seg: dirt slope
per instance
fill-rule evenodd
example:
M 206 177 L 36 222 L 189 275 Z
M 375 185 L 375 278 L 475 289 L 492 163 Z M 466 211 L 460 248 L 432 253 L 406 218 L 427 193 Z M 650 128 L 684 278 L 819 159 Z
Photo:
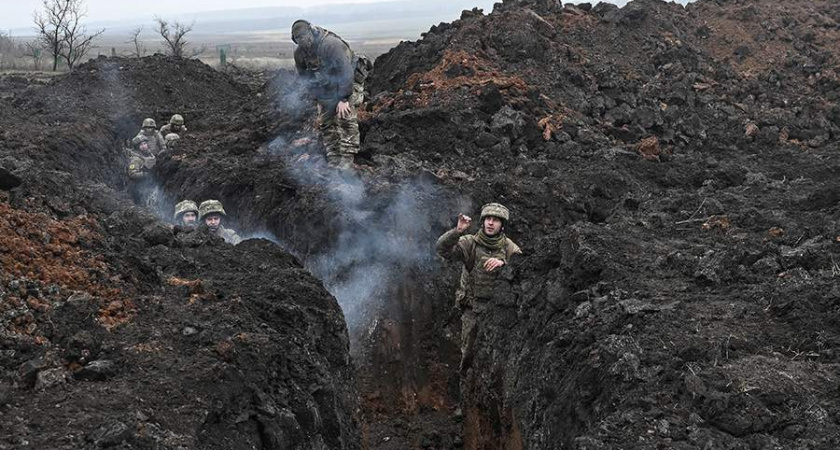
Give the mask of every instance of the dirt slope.
M 314 110 L 291 74 L 218 73 L 194 61 L 101 59 L 43 86 L 12 77 L 0 80 L 0 164 L 2 252 L 2 360 L 0 449 L 29 446 L 156 448 L 253 448 L 688 449 L 837 448 L 839 439 L 837 277 L 840 272 L 838 157 L 837 9 L 832 2 L 699 1 L 686 8 L 653 0 L 635 1 L 623 9 L 537 0 L 500 3 L 491 15 L 472 10 L 377 59 L 362 122 L 363 140 L 358 176 L 341 176 L 325 169 L 313 127 Z M 452 304 L 457 267 L 434 260 L 432 244 L 461 211 L 473 214 L 487 201 L 500 201 L 513 209 L 508 234 L 525 249 L 525 256 L 505 270 L 489 312 L 481 318 L 478 354 L 469 371 L 463 422 L 451 420 L 458 398 L 458 312 Z M 119 141 L 131 137 L 144 116 L 164 122 L 170 113 L 185 111 L 190 131 L 156 166 L 163 198 L 157 218 L 128 205 Z M 216 198 L 224 202 L 234 227 L 247 236 L 271 238 L 295 257 L 260 239 L 234 247 L 162 225 L 174 200 Z

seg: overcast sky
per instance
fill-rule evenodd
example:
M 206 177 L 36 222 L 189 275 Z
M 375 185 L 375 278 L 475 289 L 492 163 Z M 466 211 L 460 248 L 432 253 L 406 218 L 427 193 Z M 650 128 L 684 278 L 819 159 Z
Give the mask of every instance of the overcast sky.
M 375 3 L 388 0 L 239 0 L 233 2 L 229 0 L 86 0 L 89 22 L 130 19 L 136 18 L 138 22 L 150 20 L 154 16 L 168 17 L 196 12 L 203 12 L 217 10 L 286 6 L 296 7 L 348 3 Z M 0 0 L 0 29 L 32 28 L 32 13 L 41 8 L 43 0 Z M 605 0 L 609 2 L 624 5 L 629 0 Z M 683 4 L 693 0 L 675 0 Z M 579 3 L 584 0 L 577 0 L 563 3 Z M 595 4 L 599 0 L 585 0 Z M 477 1 L 476 4 L 485 3 Z
M 228 0 L 86 0 L 88 12 L 88 21 L 98 21 L 128 19 L 136 17 L 140 20 L 147 20 L 156 15 L 164 17 L 179 14 L 186 14 L 192 12 L 259 7 L 267 7 L 290 6 L 295 7 L 347 3 L 374 3 L 380 0 L 241 0 L 232 2 Z M 32 13 L 42 7 L 42 0 L 0 0 L 0 29 L 26 28 L 32 26 Z

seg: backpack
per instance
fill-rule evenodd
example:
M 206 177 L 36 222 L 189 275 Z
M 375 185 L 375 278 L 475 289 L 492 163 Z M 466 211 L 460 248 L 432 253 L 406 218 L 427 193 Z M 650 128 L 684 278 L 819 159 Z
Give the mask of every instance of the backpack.
M 363 84 L 368 77 L 373 68 L 373 62 L 366 56 L 362 54 L 357 54 L 355 67 L 354 80 L 356 83 Z

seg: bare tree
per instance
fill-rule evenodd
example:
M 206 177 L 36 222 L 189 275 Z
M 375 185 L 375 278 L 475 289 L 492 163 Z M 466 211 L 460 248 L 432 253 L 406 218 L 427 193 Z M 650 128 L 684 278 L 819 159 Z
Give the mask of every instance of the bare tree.
M 146 48 L 141 42 L 139 37 L 143 30 L 144 30 L 144 26 L 140 26 L 132 30 L 130 34 L 130 39 L 127 43 L 133 44 L 135 49 L 134 53 L 132 55 L 133 57 L 140 58 L 146 54 Z
M 175 21 L 171 24 L 167 21 L 159 17 L 155 17 L 158 27 L 158 32 L 164 40 L 170 55 L 181 58 L 185 57 L 187 42 L 184 36 L 193 30 L 194 22 L 188 25 Z
M 57 70 L 59 60 L 64 59 L 71 71 L 75 64 L 85 56 L 90 49 L 93 40 L 104 32 L 104 28 L 89 35 L 85 26 L 81 24 L 81 19 L 85 18 L 84 0 L 42 0 L 43 11 L 34 13 L 33 20 L 42 46 L 53 59 L 53 71 Z
M 209 48 L 207 44 L 200 45 L 202 46 L 192 48 L 190 54 L 190 58 L 195 58 L 207 52 L 208 48 Z
M 38 35 L 43 47 L 52 58 L 53 62 L 53 71 L 57 70 L 60 55 L 65 46 L 63 38 L 63 28 L 70 10 L 70 2 L 74 0 L 43 0 L 43 11 L 33 13 L 33 19 Z
M 86 27 L 79 22 L 86 16 L 86 11 L 83 7 L 83 0 L 52 0 L 55 1 L 68 1 L 71 5 L 70 13 L 68 19 L 63 27 L 63 34 L 66 45 L 61 54 L 71 72 L 74 66 L 88 53 L 95 38 L 104 33 L 105 29 L 100 29 L 89 34 Z

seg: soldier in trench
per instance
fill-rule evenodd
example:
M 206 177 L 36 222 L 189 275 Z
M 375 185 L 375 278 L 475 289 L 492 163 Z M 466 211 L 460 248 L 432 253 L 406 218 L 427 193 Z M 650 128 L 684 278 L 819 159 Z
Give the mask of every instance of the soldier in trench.
M 187 199 L 176 204 L 174 215 L 175 224 L 187 228 L 195 228 L 198 224 L 198 219 L 199 209 L 195 202 Z
M 153 196 L 155 192 L 153 175 L 152 170 L 156 163 L 156 159 L 152 152 L 147 138 L 143 135 L 136 143 L 133 149 L 128 151 L 128 168 L 127 172 L 129 180 L 128 188 L 134 202 L 139 205 L 146 206 L 151 206 L 154 202 Z
M 510 218 L 510 212 L 506 207 L 498 203 L 490 203 L 482 207 L 479 223 L 481 229 L 474 234 L 465 234 L 471 225 L 471 219 L 463 214 L 459 214 L 456 227 L 442 235 L 438 240 L 436 246 L 437 253 L 446 260 L 463 262 L 459 288 L 456 292 L 456 301 L 462 312 L 461 349 L 462 357 L 460 366 L 462 395 L 464 388 L 464 380 L 475 353 L 475 342 L 478 330 L 478 318 L 487 307 L 487 303 L 493 296 L 494 281 L 503 266 L 507 264 L 513 255 L 521 254 L 520 247 L 504 235 L 504 229 Z
M 199 221 L 206 226 L 210 233 L 222 238 L 227 242 L 233 245 L 239 244 L 242 240 L 235 231 L 224 227 L 222 223 L 226 217 L 226 213 L 221 203 L 217 200 L 205 200 L 199 206 Z
M 363 84 L 372 66 L 371 61 L 362 55 L 356 55 L 347 43 L 337 35 L 325 29 L 315 26 L 304 20 L 297 20 L 292 26 L 292 40 L 297 46 L 294 53 L 295 64 L 299 76 L 307 82 L 311 93 L 315 98 L 319 107 L 320 130 L 327 151 L 326 156 L 328 164 L 332 167 L 344 170 L 352 169 L 355 156 L 359 152 L 360 140 L 357 109 L 363 101 Z
M 147 140 L 151 154 L 155 156 L 166 150 L 165 140 L 159 131 L 157 131 L 156 122 L 151 118 L 147 118 L 143 121 L 141 130 L 136 137 L 132 140 L 132 144 L 136 146 L 143 137 Z
M 179 114 L 174 114 L 171 118 L 168 124 L 162 126 L 159 131 L 161 135 L 165 137 L 169 134 L 173 133 L 179 135 L 186 132 L 187 128 L 184 124 L 185 122 L 183 117 Z

